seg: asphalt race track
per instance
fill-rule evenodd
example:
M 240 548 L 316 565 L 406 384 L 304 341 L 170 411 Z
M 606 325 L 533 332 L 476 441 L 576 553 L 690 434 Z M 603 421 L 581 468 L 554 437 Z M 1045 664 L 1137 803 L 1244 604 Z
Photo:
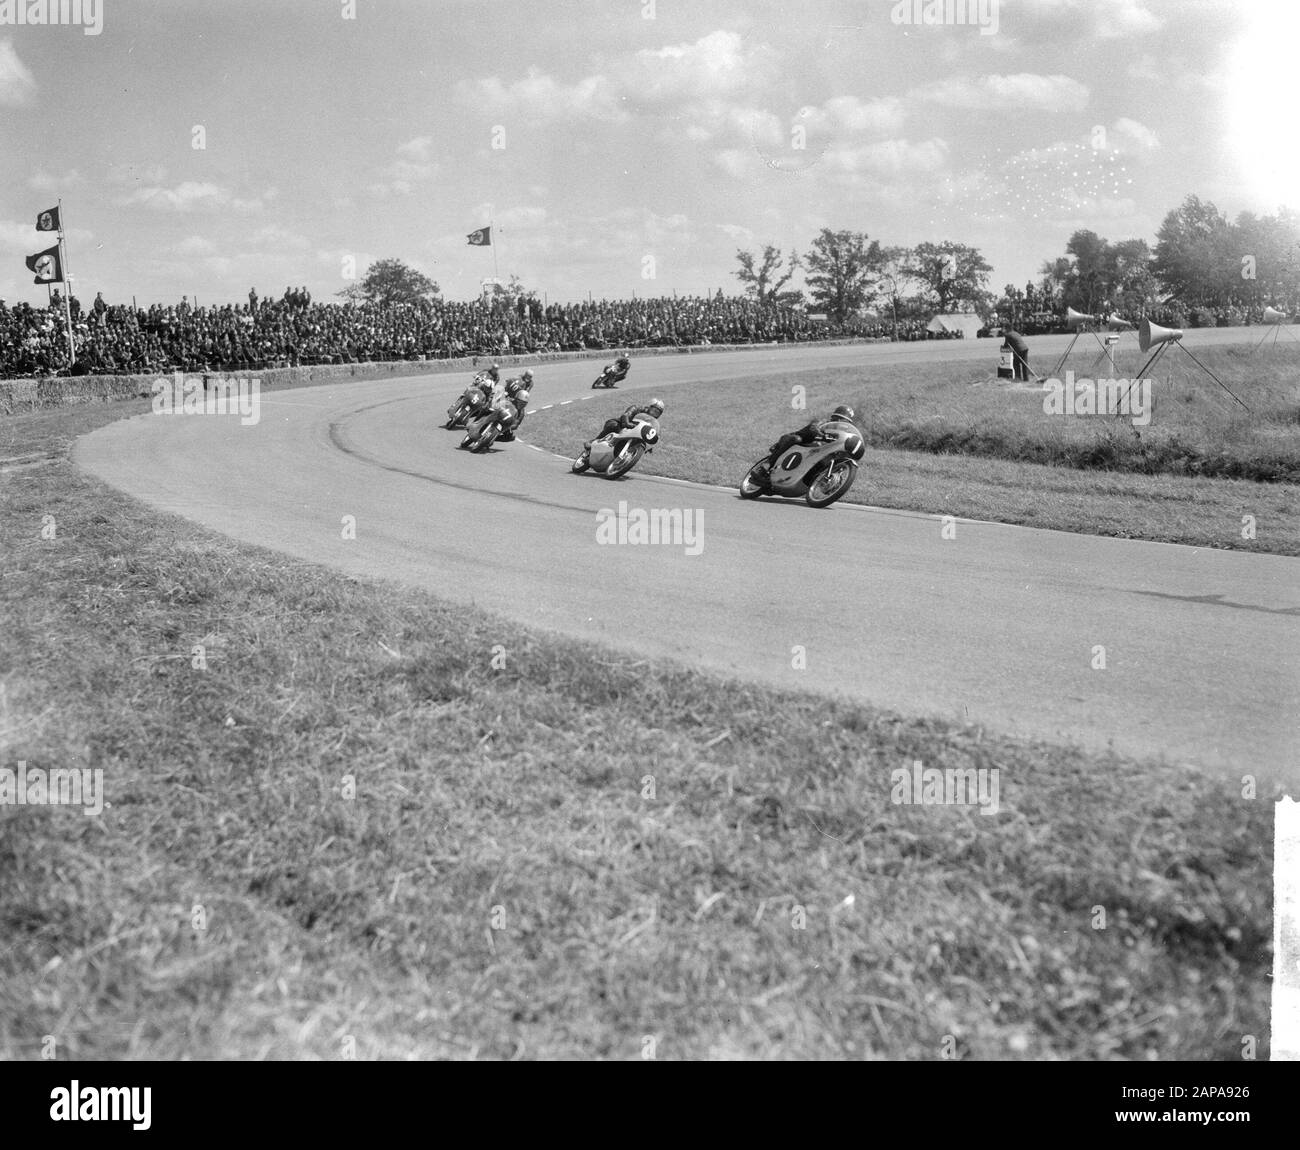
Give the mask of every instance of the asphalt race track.
M 620 482 L 570 474 L 567 462 L 516 441 L 481 457 L 455 450 L 461 435 L 438 426 L 467 373 L 263 393 L 260 423 L 245 427 L 237 417 L 140 417 L 111 424 L 77 442 L 78 464 L 125 492 L 226 534 L 358 575 L 399 580 L 528 624 L 732 675 L 803 689 L 843 694 L 903 712 L 975 721 L 1001 731 L 1201 765 L 1234 776 L 1300 781 L 1300 567 L 1290 558 L 1129 541 L 962 521 L 953 540 L 943 540 L 936 516 L 840 505 L 818 512 L 801 503 L 741 502 L 735 492 L 633 474 Z M 956 359 L 987 351 L 990 373 L 996 365 L 998 340 L 748 351 L 635 359 L 631 378 L 613 394 L 589 390 L 601 360 L 536 365 L 538 404 L 597 399 L 591 422 L 629 393 L 666 392 L 665 438 L 672 436 L 671 390 L 754 373 L 927 359 Z M 608 546 L 597 543 L 597 513 L 624 501 L 633 509 L 678 508 L 703 514 L 698 555 L 681 545 Z M 1066 343 L 1065 336 L 1033 339 L 1033 369 L 1045 373 Z M 1188 331 L 1189 345 L 1256 339 L 1249 330 Z M 859 484 L 889 460 L 869 454 Z M 1095 646 L 1105 647 L 1106 670 L 1092 669 Z M 356 539 L 342 538 L 347 515 L 356 516 Z M 1092 360 L 1083 336 L 1071 363 Z

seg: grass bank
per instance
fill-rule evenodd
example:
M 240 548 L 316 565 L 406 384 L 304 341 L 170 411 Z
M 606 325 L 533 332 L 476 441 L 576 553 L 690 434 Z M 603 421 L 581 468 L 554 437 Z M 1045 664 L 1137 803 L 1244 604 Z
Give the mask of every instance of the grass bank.
M 651 473 L 734 487 L 752 462 L 781 434 L 844 401 L 857 407 L 870 448 L 850 502 L 1077 532 L 1300 556 L 1300 407 L 1288 406 L 1289 372 L 1281 350 L 1263 349 L 1258 354 L 1258 387 L 1246 396 L 1259 406 L 1249 417 L 1229 410 L 1233 402 L 1210 380 L 1157 382 L 1155 416 L 1144 428 L 1125 418 L 1045 415 L 1042 390 L 1015 389 L 987 377 L 984 363 L 905 364 L 789 373 L 672 389 L 661 444 L 640 466 Z M 524 429 L 524 439 L 560 454 L 573 455 L 607 416 L 649 393 L 638 390 L 537 412 Z M 1199 354 L 1226 371 L 1221 360 L 1240 350 L 1211 348 Z

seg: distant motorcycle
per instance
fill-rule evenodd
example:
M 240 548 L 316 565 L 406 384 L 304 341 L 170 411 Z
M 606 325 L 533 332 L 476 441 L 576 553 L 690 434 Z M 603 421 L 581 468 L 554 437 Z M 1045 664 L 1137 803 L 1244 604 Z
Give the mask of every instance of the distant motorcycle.
M 858 429 L 849 423 L 836 423 L 809 445 L 796 444 L 784 452 L 770 469 L 765 457 L 754 464 L 741 482 L 739 492 L 742 498 L 753 499 L 766 495 L 805 499 L 809 506 L 820 508 L 827 507 L 847 494 L 855 480 L 860 462 L 865 453 L 865 444 Z
M 659 423 L 654 417 L 643 414 L 637 416 L 630 426 L 593 440 L 591 448 L 573 460 L 572 473 L 581 474 L 589 469 L 611 479 L 627 474 L 659 441 Z
M 616 385 L 616 381 L 614 377 L 616 373 L 614 366 L 611 364 L 605 367 L 600 374 L 593 382 L 591 386 L 594 389 L 603 387 L 607 389 L 613 389 Z
M 507 396 L 502 396 L 484 414 L 471 418 L 466 425 L 466 433 L 459 445 L 460 448 L 467 448 L 473 453 L 485 453 L 501 435 L 517 421 L 519 414 L 513 402 Z
M 488 397 L 479 385 L 479 377 L 474 380 L 448 409 L 447 416 L 446 429 L 451 430 L 465 427 L 469 419 L 481 415 L 487 407 Z

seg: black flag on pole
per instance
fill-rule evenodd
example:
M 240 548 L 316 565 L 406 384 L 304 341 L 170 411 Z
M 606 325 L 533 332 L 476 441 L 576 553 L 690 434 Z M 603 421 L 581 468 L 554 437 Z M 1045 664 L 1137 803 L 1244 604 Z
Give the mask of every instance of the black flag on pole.
M 36 231 L 61 231 L 61 217 L 60 208 L 56 206 L 39 213 L 36 224 Z
M 481 228 L 468 234 L 468 244 L 475 246 L 491 246 L 491 241 L 490 234 L 491 230 L 490 226 Z
M 57 245 L 43 251 L 26 257 L 25 263 L 29 271 L 35 273 L 34 283 L 40 284 L 64 281 L 59 247 Z

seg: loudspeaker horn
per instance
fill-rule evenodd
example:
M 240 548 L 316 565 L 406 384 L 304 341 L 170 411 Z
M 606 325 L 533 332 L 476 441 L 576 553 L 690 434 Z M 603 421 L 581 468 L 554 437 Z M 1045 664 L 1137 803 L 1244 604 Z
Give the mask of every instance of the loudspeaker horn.
M 1265 323 L 1275 324 L 1288 321 L 1285 313 L 1269 306 L 1264 309 L 1263 318 Z
M 1107 318 L 1106 325 L 1108 329 L 1113 332 L 1128 330 L 1132 329 L 1134 325 L 1129 321 L 1115 315 L 1112 315 Z
M 1085 323 L 1096 323 L 1100 321 L 1098 316 L 1081 313 L 1072 308 L 1067 308 L 1065 319 L 1067 327 L 1072 330 Z
M 1166 328 L 1151 323 L 1148 319 L 1143 319 L 1139 329 L 1139 344 L 1141 351 L 1145 353 L 1154 345 L 1166 342 L 1181 340 L 1184 334 L 1183 330 Z

